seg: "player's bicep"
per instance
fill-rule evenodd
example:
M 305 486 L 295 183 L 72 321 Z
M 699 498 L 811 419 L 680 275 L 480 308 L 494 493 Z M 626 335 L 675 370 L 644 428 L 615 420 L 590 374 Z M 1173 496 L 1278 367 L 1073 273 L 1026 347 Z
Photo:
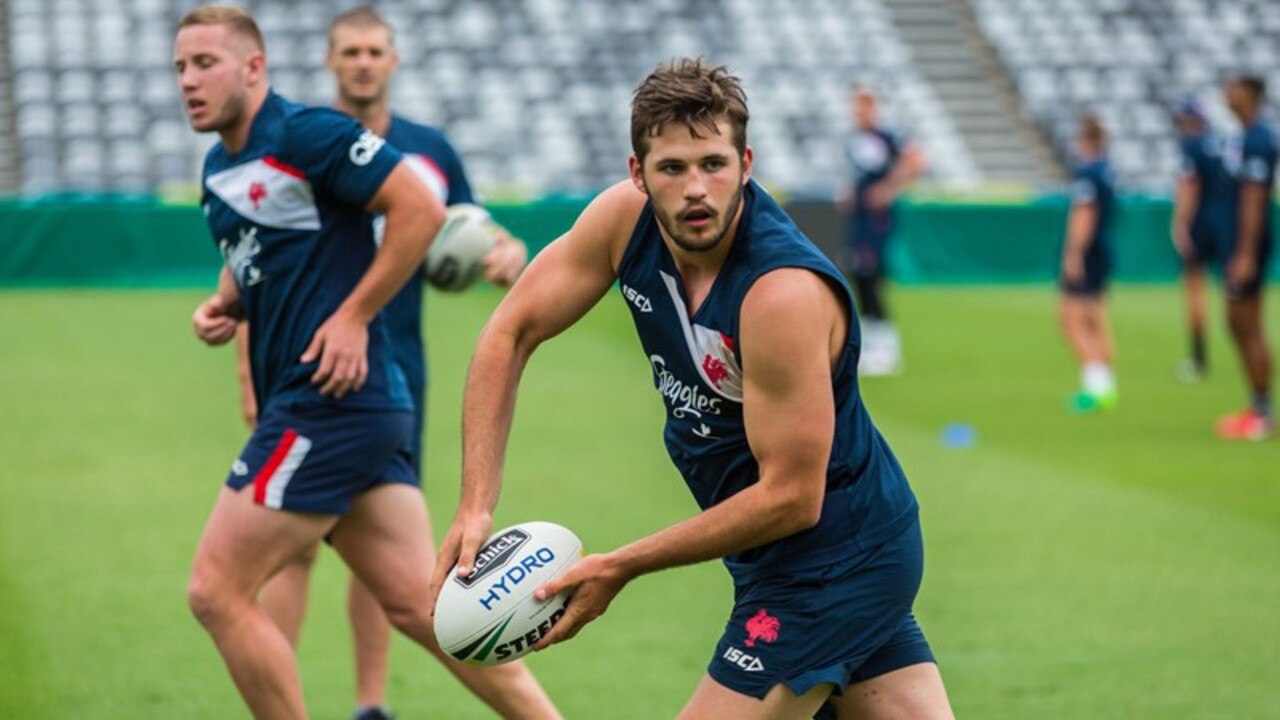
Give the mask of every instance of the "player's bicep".
M 832 381 L 832 345 L 840 345 L 847 328 L 834 291 L 814 273 L 796 268 L 772 271 L 759 280 L 744 300 L 741 318 L 741 341 L 744 377 L 744 422 L 748 441 L 761 470 L 761 482 L 772 484 L 782 492 L 821 497 L 835 427 L 835 405 Z
M 417 207 L 426 209 L 439 220 L 443 220 L 444 206 L 437 197 L 404 161 L 400 161 L 390 172 L 378 187 L 364 208 L 373 214 L 385 214 L 394 207 Z

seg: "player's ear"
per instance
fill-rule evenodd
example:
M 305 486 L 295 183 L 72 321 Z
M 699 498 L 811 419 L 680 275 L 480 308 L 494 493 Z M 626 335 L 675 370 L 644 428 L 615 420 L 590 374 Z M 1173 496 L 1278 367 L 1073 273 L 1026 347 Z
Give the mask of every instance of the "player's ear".
M 633 151 L 628 159 L 630 174 L 633 185 L 641 192 L 647 194 L 647 190 L 645 184 L 643 176 L 643 163 Z
M 753 149 L 750 145 L 746 145 L 741 159 L 742 165 L 742 184 L 745 185 L 750 179 L 753 167 L 754 153 Z
M 266 62 L 265 53 L 259 50 L 256 50 L 249 53 L 246 59 L 246 81 L 249 86 L 255 86 L 261 83 L 265 82 L 266 70 Z

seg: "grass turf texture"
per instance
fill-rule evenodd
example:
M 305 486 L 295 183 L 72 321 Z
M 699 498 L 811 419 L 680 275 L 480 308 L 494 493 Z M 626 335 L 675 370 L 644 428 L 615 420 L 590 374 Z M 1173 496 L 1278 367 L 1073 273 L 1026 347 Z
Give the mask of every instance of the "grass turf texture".
M 1273 717 L 1280 634 L 1280 441 L 1233 447 L 1212 438 L 1213 417 L 1243 405 L 1238 370 L 1219 323 L 1214 327 L 1211 378 L 1198 386 L 1176 385 L 1172 371 L 1184 348 L 1179 296 L 1172 287 L 1129 287 L 1114 294 L 1121 402 L 1114 413 L 1081 418 L 1063 409 L 1077 377 L 1054 324 L 1054 295 L 1047 289 L 906 289 L 894 294 L 909 363 L 905 377 L 865 382 L 867 404 L 907 469 L 923 505 L 929 570 L 916 610 L 940 658 L 958 716 L 984 719 Z M 205 349 L 191 337 L 188 319 L 199 293 L 66 291 L 0 294 L 0 454 L 0 717 L 222 718 L 247 716 L 213 647 L 184 607 L 185 581 L 194 545 L 228 466 L 246 436 L 238 419 L 231 352 Z M 545 518 L 574 528 L 592 552 L 607 550 L 695 511 L 661 446 L 662 407 L 621 300 L 611 297 L 580 326 L 546 346 L 532 361 L 522 390 L 498 524 Z M 716 563 L 642 577 L 620 595 L 609 612 L 575 640 L 529 662 L 568 717 L 652 718 L 673 716 L 700 677 L 730 605 L 730 582 Z M 457 493 L 459 386 L 472 343 L 497 293 L 430 298 L 431 395 L 427 492 L 438 534 L 451 516 Z M 345 572 L 327 551 L 317 569 L 299 660 L 313 718 L 346 718 L 351 707 L 350 650 L 342 600 Z M 403 717 L 481 718 L 490 716 L 423 653 L 399 638 L 393 652 L 390 700 Z M 979 436 L 972 449 L 946 449 L 938 435 L 952 421 L 972 424 Z

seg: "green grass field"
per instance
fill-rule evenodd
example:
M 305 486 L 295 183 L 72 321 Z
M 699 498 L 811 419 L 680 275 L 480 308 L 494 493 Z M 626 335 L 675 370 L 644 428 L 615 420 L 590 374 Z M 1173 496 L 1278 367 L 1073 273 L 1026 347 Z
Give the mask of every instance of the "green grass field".
M 1125 286 L 1114 295 L 1122 404 L 1112 414 L 1083 418 L 1064 411 L 1076 374 L 1058 335 L 1050 289 L 904 289 L 893 297 L 904 331 L 909 373 L 865 384 L 866 403 L 907 469 L 923 505 L 929 568 L 916 611 L 934 646 L 959 717 L 995 719 L 1278 718 L 1280 709 L 1280 442 L 1231 447 L 1212 438 L 1213 418 L 1242 404 L 1239 374 L 1220 327 L 1215 327 L 1212 378 L 1199 386 L 1177 385 L 1172 372 L 1184 344 L 1175 288 Z M 228 466 L 247 435 L 238 420 L 231 352 L 205 349 L 191 337 L 188 319 L 199 292 L 38 292 L 0 293 L 0 718 L 231 718 L 247 716 L 214 649 L 185 608 L 185 582 L 193 547 Z M 695 511 L 661 444 L 662 407 L 621 301 L 611 297 L 581 325 L 545 347 L 530 365 L 520 401 L 499 523 L 551 519 L 576 529 L 590 550 L 607 550 Z M 529 662 L 569 718 L 660 718 L 674 715 L 701 675 L 730 605 L 730 581 L 716 563 L 641 578 L 620 595 L 609 613 L 574 640 Z M 431 384 L 427 493 L 438 532 L 451 516 L 457 491 L 459 388 L 472 342 L 498 294 L 478 292 L 429 300 Z M 342 601 L 345 572 L 328 552 L 317 570 L 300 658 L 312 716 L 338 720 L 351 711 L 351 661 Z M 400 641 L 394 649 L 391 701 L 405 719 L 490 717 L 420 651 Z M 969 422 L 979 433 L 975 448 L 945 449 L 938 434 L 950 422 Z

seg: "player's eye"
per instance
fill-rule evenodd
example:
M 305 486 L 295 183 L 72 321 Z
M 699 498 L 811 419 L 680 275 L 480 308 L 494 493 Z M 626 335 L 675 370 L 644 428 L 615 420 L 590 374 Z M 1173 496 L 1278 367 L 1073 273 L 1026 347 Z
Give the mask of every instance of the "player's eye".
M 724 168 L 726 164 L 724 160 L 717 158 L 704 161 L 703 165 L 703 169 L 709 172 L 714 172 Z
M 670 175 L 676 175 L 683 171 L 683 165 L 676 163 L 663 163 L 658 166 L 659 172 Z

